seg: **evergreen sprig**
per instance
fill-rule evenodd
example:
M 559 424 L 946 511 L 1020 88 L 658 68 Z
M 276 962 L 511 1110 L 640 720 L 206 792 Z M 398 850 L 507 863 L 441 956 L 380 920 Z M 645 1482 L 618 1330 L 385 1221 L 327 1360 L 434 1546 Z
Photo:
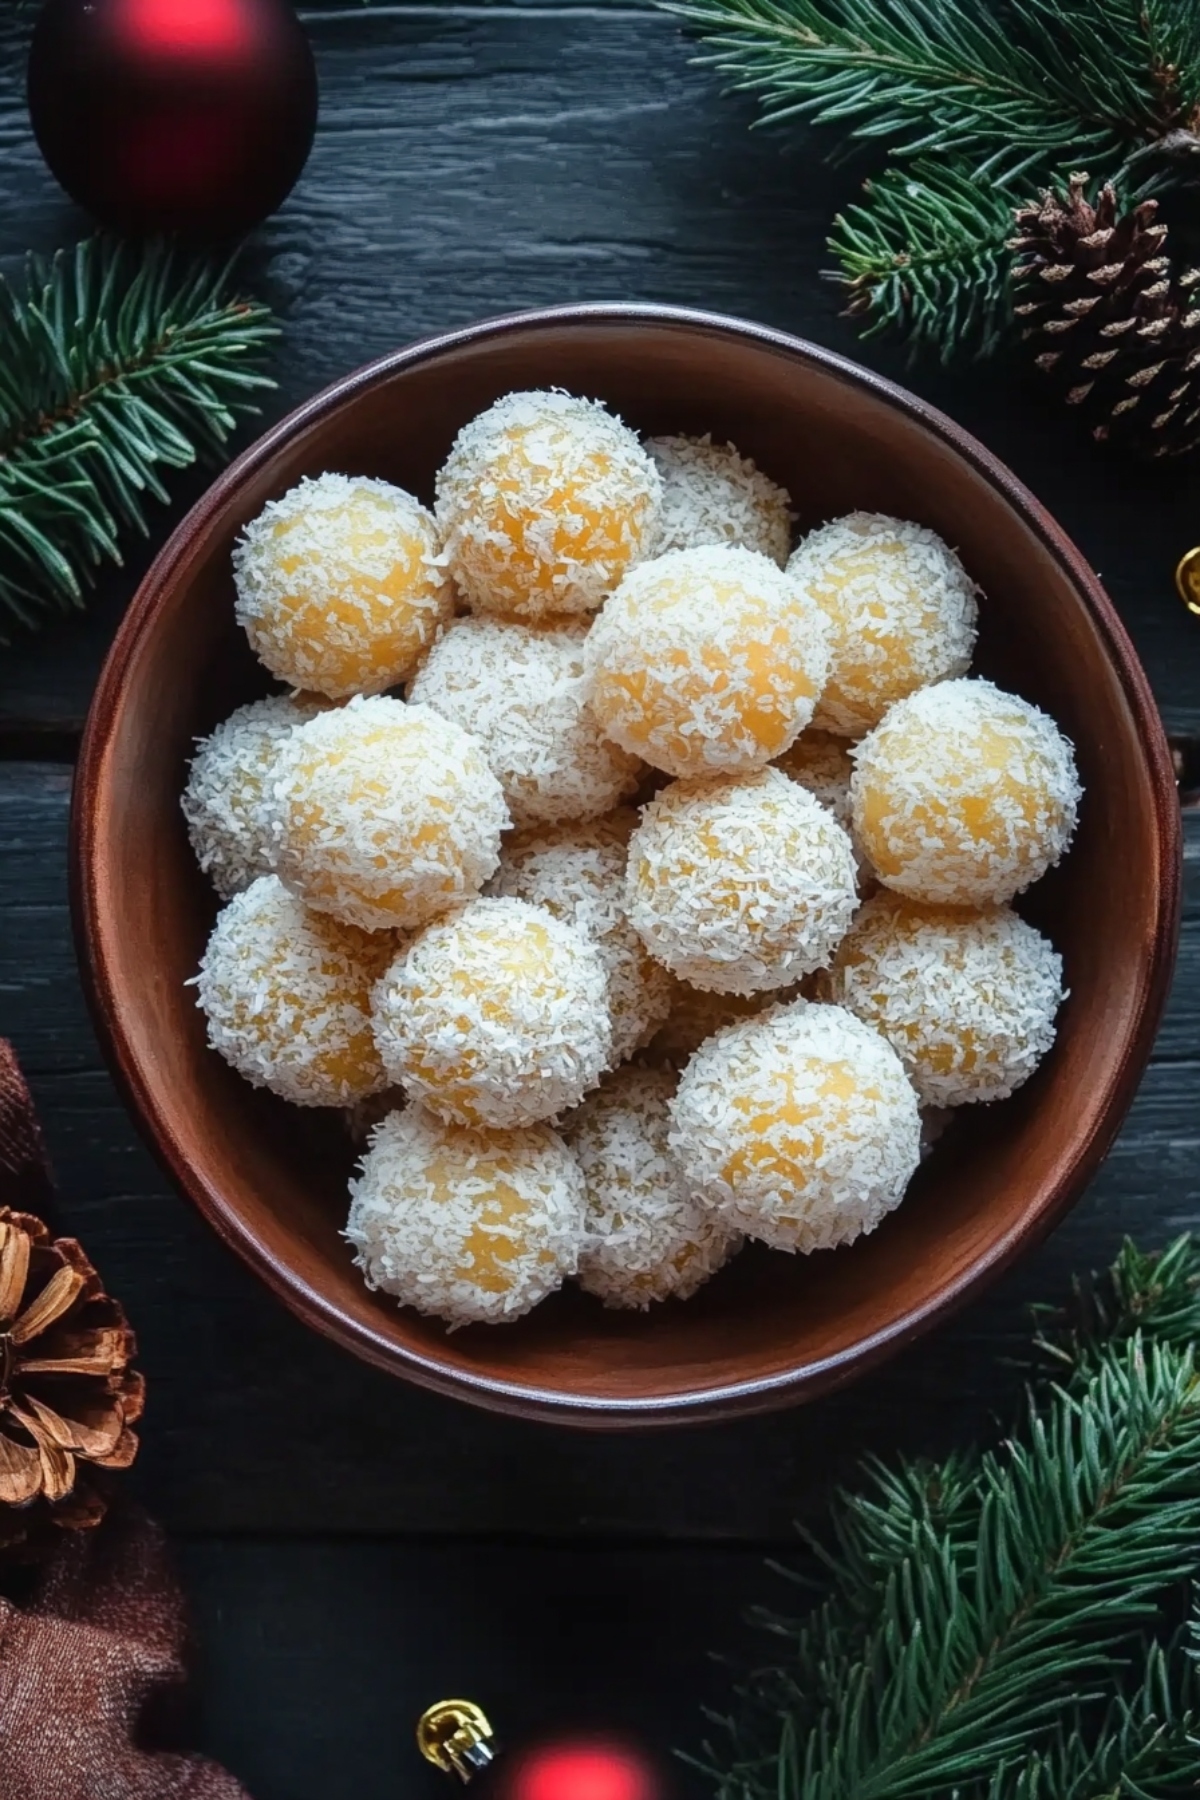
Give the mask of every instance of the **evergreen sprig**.
M 0 615 L 33 626 L 46 607 L 78 608 L 102 561 L 120 562 L 122 534 L 147 531 L 147 501 L 168 499 L 161 473 L 219 455 L 239 416 L 254 410 L 257 393 L 273 384 L 255 365 L 266 343 L 278 333 L 265 306 L 230 295 L 231 269 L 157 243 L 135 245 L 99 235 L 48 262 L 30 258 L 23 290 L 0 280 Z
M 764 120 L 803 119 L 881 149 L 890 161 L 835 223 L 830 243 L 850 305 L 867 335 L 888 331 L 945 359 L 961 350 L 990 354 L 1008 330 L 1011 210 L 1080 167 L 1136 196 L 1200 180 L 1200 6 L 1193 0 L 868 0 L 658 0 L 697 28 L 706 42 L 702 58 L 761 99 Z
M 1200 10 L 1185 0 L 1009 0 L 1001 7 L 984 0 L 671 0 L 671 9 L 699 27 L 710 47 L 705 58 L 741 87 L 761 94 L 768 121 L 797 116 L 845 127 L 854 138 L 883 142 L 893 156 L 955 155 L 974 176 L 1015 177 L 1040 159 L 1086 161 L 1112 168 L 1173 132 L 1195 132 L 1200 122 Z
M 1017 1427 L 1000 1447 L 890 1470 L 874 1465 L 862 1492 L 839 1496 L 822 1560 L 825 1592 L 802 1618 L 766 1617 L 782 1652 L 743 1683 L 722 1753 L 707 1746 L 705 1764 L 724 1800 L 933 1800 L 1177 1800 L 1195 1792 L 1200 1760 L 1199 1638 L 1182 1627 L 1190 1587 L 1200 1575 L 1200 1379 L 1192 1346 L 1200 1320 L 1200 1248 L 1185 1238 L 1157 1259 L 1127 1245 L 1105 1279 L 1079 1285 L 1065 1312 L 1041 1315 L 1031 1388 Z
M 1023 195 L 998 182 L 979 183 L 956 169 L 925 160 L 892 169 L 865 184 L 863 201 L 836 217 L 829 244 L 848 294 L 848 312 L 863 319 L 865 337 L 899 330 L 913 349 L 927 348 L 947 362 L 968 342 L 980 356 L 990 354 L 1002 340 L 1013 316 L 1009 279 L 1014 208 Z

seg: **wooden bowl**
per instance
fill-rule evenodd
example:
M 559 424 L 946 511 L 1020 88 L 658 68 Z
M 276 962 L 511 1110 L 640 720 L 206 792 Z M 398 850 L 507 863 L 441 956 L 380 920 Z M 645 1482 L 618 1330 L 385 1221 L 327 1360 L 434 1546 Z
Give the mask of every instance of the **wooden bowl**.
M 175 532 L 143 583 L 116 638 L 92 706 L 78 772 L 73 825 L 75 924 L 99 1027 L 133 1108 L 166 1166 L 217 1231 L 305 1321 L 363 1357 L 415 1382 L 490 1408 L 597 1427 L 726 1417 L 809 1398 L 861 1372 L 930 1326 L 1041 1238 L 1071 1205 L 1105 1154 L 1139 1082 L 1167 990 L 1177 930 L 1180 849 L 1177 806 L 1167 745 L 1145 678 L 1111 604 L 1081 556 L 1018 481 L 963 430 L 912 396 L 835 356 L 779 333 L 706 314 L 633 305 L 571 307 L 501 319 L 416 344 L 345 378 L 276 426 L 231 466 Z M 1075 742 L 1087 796 L 1070 856 L 1021 906 L 1062 948 L 1070 992 L 1053 1055 L 1015 1099 L 964 1117 L 881 1229 L 852 1248 L 806 1258 L 747 1251 L 693 1300 L 635 1314 L 612 1312 L 570 1288 L 515 1324 L 451 1333 L 365 1288 L 341 1237 L 353 1151 L 339 1117 L 304 1113 L 249 1088 L 210 1050 L 187 978 L 194 972 L 217 907 L 189 852 L 178 803 L 193 739 L 269 684 L 234 624 L 230 551 L 240 527 L 302 476 L 333 470 L 382 476 L 431 500 L 435 473 L 460 426 L 506 390 L 556 386 L 605 400 L 639 430 L 727 436 L 790 490 L 806 525 L 860 507 L 926 522 L 955 544 L 985 593 L 977 668 L 1047 708 Z

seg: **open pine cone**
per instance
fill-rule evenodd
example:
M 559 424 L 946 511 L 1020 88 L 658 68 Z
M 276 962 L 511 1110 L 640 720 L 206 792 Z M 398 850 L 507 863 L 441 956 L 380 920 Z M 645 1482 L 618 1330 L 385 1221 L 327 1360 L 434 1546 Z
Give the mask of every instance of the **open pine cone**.
M 1119 442 L 1141 456 L 1179 455 L 1200 441 L 1200 269 L 1174 274 L 1167 251 L 1168 227 L 1157 222 L 1157 201 L 1147 199 L 1123 213 L 1112 185 L 1103 186 L 1094 206 L 1086 199 L 1087 174 L 1074 174 L 1065 195 L 1050 191 L 1016 213 L 1015 310 L 1038 367 L 1060 387 L 1068 404 L 1082 407 L 1098 440 Z
M 144 1398 L 143 1378 L 129 1367 L 137 1345 L 119 1304 L 104 1293 L 100 1279 L 76 1240 L 52 1238 L 45 1224 L 31 1215 L 0 1207 L 0 1549 L 37 1549 L 54 1540 L 58 1528 L 77 1529 L 98 1524 L 107 1507 L 101 1471 L 128 1467 L 137 1453 L 137 1439 L 131 1427 L 141 1414 Z

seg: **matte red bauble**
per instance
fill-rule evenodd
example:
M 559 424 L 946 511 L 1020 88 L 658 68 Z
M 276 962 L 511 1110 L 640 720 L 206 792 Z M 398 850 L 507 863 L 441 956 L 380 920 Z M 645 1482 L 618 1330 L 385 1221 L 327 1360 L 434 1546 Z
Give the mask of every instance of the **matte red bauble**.
M 263 220 L 283 202 L 304 167 L 316 128 L 317 84 L 311 49 L 288 0 L 46 0 L 33 33 L 27 92 L 33 129 L 48 166 L 71 197 L 103 223 L 127 233 L 168 232 L 210 240 L 236 234 Z

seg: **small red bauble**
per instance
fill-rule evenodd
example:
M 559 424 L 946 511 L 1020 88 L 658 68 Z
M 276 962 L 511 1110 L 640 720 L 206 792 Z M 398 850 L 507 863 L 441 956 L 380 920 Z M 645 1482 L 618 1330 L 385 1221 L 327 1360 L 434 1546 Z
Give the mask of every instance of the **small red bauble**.
M 428 1762 L 472 1788 L 476 1800 L 671 1800 L 672 1787 L 659 1762 L 632 1738 L 607 1732 L 557 1732 L 507 1750 L 497 1745 L 489 1720 L 477 1703 L 467 1700 L 445 1700 L 426 1709 L 417 1725 L 417 1747 Z
M 49 168 L 73 199 L 106 224 L 129 233 L 171 232 L 195 238 L 219 238 L 243 231 L 271 214 L 291 190 L 307 159 L 316 126 L 317 84 L 311 49 L 288 0 L 45 0 L 33 36 L 27 82 L 32 127 Z
M 665 1800 L 663 1784 L 655 1764 L 636 1745 L 608 1736 L 563 1737 L 540 1744 L 507 1752 L 487 1785 L 487 1800 Z

